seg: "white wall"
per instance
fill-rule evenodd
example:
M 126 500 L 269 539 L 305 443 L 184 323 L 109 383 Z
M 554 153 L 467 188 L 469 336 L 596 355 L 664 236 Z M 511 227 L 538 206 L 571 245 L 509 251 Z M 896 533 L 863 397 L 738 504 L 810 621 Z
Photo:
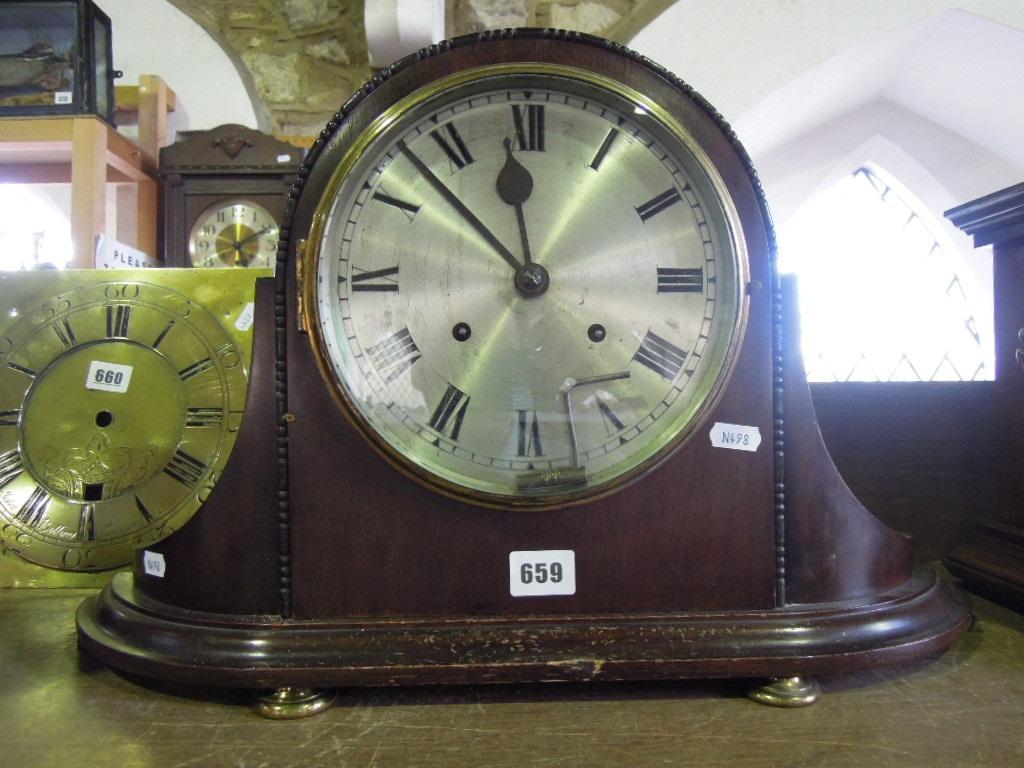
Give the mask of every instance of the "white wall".
M 199 130 L 212 128 L 224 123 L 237 123 L 254 128 L 260 127 L 257 111 L 247 89 L 246 83 L 226 53 L 202 28 L 165 0 L 99 0 L 100 7 L 112 19 L 114 68 L 125 72 L 119 84 L 135 84 L 140 74 L 155 74 L 163 78 L 177 95 L 177 110 L 169 116 L 169 141 L 173 141 L 176 130 Z M 121 130 L 128 135 L 138 135 L 134 127 L 126 124 Z
M 794 78 L 849 48 L 944 12 L 959 9 L 1017 29 L 1024 29 L 1024 2 L 1017 0 L 756 0 L 680 0 L 654 20 L 630 42 L 630 46 L 674 72 L 700 92 L 723 113 L 727 120 L 734 123 L 760 100 Z
M 789 221 L 807 200 L 862 164 L 875 164 L 892 174 L 934 217 L 967 269 L 963 276 L 975 301 L 983 335 L 990 337 L 992 272 L 990 249 L 975 249 L 971 241 L 941 217 L 946 209 L 1024 180 L 1024 99 L 1017 96 L 1024 65 L 1024 1 L 1008 0 L 680 0 L 639 33 L 630 45 L 679 75 L 720 110 L 746 146 L 761 177 L 777 228 L 784 235 Z

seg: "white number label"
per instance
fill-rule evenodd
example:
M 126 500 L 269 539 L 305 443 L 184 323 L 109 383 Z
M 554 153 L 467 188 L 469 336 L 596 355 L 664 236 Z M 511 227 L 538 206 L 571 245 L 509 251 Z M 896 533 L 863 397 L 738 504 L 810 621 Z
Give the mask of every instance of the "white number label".
M 710 434 L 712 447 L 753 452 L 757 450 L 761 442 L 761 435 L 758 427 L 745 426 L 717 422 L 713 427 Z
M 254 319 L 254 302 L 248 302 L 245 306 L 236 320 L 234 324 L 235 328 L 243 332 L 247 331 L 252 327 Z
M 166 563 L 163 554 L 146 550 L 143 554 L 143 563 L 145 574 L 161 578 L 165 577 L 166 570 Z
M 62 91 L 58 92 L 54 92 L 54 105 L 67 105 L 72 103 L 72 92 L 68 91 Z
M 559 595 L 574 595 L 576 591 L 575 562 L 574 550 L 541 550 L 539 551 L 512 551 L 509 556 L 510 582 L 510 592 L 513 597 Z
M 123 393 L 127 392 L 132 372 L 132 366 L 98 361 L 91 361 L 85 384 L 86 389 Z

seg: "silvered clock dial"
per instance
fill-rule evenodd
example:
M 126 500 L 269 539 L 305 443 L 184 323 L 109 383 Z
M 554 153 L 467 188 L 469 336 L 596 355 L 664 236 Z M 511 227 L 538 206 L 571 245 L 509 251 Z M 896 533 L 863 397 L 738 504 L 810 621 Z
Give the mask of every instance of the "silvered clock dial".
M 676 120 L 635 90 L 583 70 L 553 65 L 497 65 L 465 71 L 413 93 L 384 113 L 341 160 L 319 203 L 305 252 L 305 307 L 322 369 L 352 420 L 379 449 L 413 475 L 444 492 L 499 506 L 560 504 L 593 497 L 637 476 L 673 451 L 713 400 L 725 377 L 743 325 L 746 260 L 736 216 L 721 179 L 691 136 Z
M 0 541 L 29 562 L 70 570 L 99 570 L 127 564 L 134 550 L 169 535 L 191 517 L 208 494 L 225 463 L 240 423 L 246 387 L 244 357 L 234 339 L 211 312 L 176 289 L 135 279 L 111 280 L 109 272 L 67 276 L 62 292 L 22 308 L 23 314 L 0 333 Z M 30 275 L 57 283 L 65 275 Z M 14 291 L 10 278 L 4 288 Z
M 188 245 L 191 262 L 194 267 L 231 268 L 235 267 L 262 268 L 273 267 L 278 237 L 278 225 L 275 219 L 263 206 L 245 199 L 237 199 L 213 205 L 198 217 L 189 235 Z

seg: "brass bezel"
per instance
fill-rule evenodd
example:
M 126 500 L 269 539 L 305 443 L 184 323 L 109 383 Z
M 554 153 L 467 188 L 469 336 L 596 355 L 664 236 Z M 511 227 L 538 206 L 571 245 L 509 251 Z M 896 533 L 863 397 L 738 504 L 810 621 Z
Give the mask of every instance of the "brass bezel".
M 494 509 L 541 511 L 587 504 L 609 496 L 655 469 L 669 459 L 705 420 L 731 379 L 737 356 L 745 338 L 750 302 L 746 290 L 749 279 L 749 257 L 738 210 L 723 178 L 705 150 L 676 116 L 635 89 L 604 75 L 573 66 L 529 61 L 479 66 L 440 78 L 397 100 L 374 119 L 343 154 L 317 200 L 308 234 L 296 233 L 296 239 L 306 240 L 305 253 L 294 256 L 304 262 L 296 267 L 302 278 L 299 293 L 300 322 L 308 331 L 316 364 L 343 415 L 375 452 L 404 475 L 427 488 L 453 499 Z M 484 492 L 454 483 L 413 461 L 394 448 L 362 415 L 339 381 L 326 350 L 316 292 L 321 245 L 332 204 L 343 183 L 370 146 L 406 113 L 452 88 L 489 78 L 518 75 L 547 76 L 577 81 L 608 90 L 650 114 L 689 151 L 708 178 L 722 208 L 735 260 L 734 309 L 731 341 L 715 362 L 716 378 L 675 434 L 634 467 L 592 489 L 568 495 L 517 497 Z

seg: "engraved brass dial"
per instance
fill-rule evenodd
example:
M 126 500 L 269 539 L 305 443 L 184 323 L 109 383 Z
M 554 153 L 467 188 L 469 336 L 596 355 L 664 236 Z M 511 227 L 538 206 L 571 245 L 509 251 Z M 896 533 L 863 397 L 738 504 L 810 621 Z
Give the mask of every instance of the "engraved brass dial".
M 237 199 L 212 205 L 198 217 L 189 235 L 188 247 L 192 265 L 196 267 L 229 268 L 269 268 L 274 266 L 279 230 L 275 219 L 263 206 L 249 200 Z
M 134 548 L 145 546 L 173 532 L 191 517 L 211 490 L 227 458 L 241 419 L 246 384 L 244 358 L 233 337 L 209 311 L 173 288 L 134 280 L 93 280 L 41 302 L 0 333 L 0 535 L 3 545 L 31 562 L 69 570 L 100 570 L 128 563 Z

